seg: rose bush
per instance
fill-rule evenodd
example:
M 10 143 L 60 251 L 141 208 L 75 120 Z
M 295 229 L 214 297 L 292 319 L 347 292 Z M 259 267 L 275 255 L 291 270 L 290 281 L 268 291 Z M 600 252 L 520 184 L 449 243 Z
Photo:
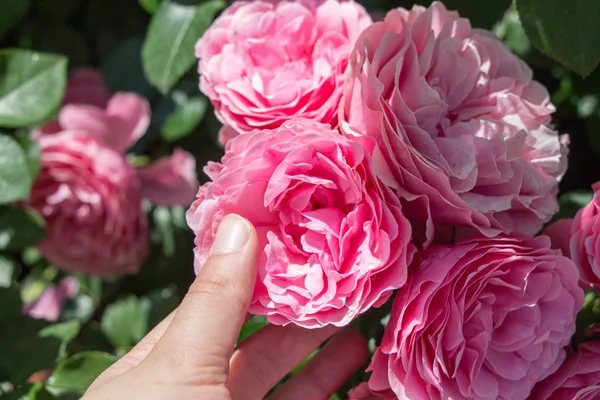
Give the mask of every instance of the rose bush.
M 241 135 L 228 142 L 225 155 L 220 163 L 211 163 L 204 169 L 212 181 L 201 187 L 187 215 L 188 223 L 196 235 L 195 264 L 197 272 L 208 257 L 218 224 L 226 214 L 235 213 L 246 218 L 257 227 L 261 252 L 258 269 L 258 277 L 249 312 L 265 316 L 274 324 L 293 323 L 310 328 L 331 324 L 340 326 L 347 325 L 354 317 L 372 307 L 382 305 L 394 290 L 402 286 L 407 279 L 407 266 L 413 255 L 410 226 L 403 214 L 398 200 L 374 175 L 369 157 L 358 144 L 345 139 L 327 125 L 302 119 L 285 122 L 279 129 L 257 131 L 251 134 Z
M 75 71 L 69 84 L 65 101 L 75 101 L 63 105 L 56 120 L 45 124 L 34 132 L 33 136 L 41 148 L 41 170 L 33 186 L 28 204 L 40 212 L 47 224 L 47 236 L 38 247 L 47 259 L 58 267 L 70 271 L 81 271 L 98 276 L 131 274 L 137 272 L 148 251 L 149 242 L 146 215 L 142 207 L 143 196 L 158 205 L 190 204 L 197 187 L 194 158 L 187 152 L 176 150 L 172 157 L 166 157 L 149 166 L 136 168 L 127 160 L 125 152 L 146 130 L 150 120 L 150 108 L 144 99 L 132 93 L 119 93 L 106 100 L 104 94 L 108 92 L 99 74 L 89 70 Z M 86 93 L 91 93 L 89 100 L 84 98 Z
M 376 146 L 369 139 L 361 142 L 373 155 L 377 174 L 404 199 L 406 215 L 410 215 L 422 240 L 432 241 L 435 223 L 467 227 L 489 236 L 504 232 L 537 233 L 558 209 L 556 185 L 566 170 L 566 136 L 561 137 L 549 126 L 554 107 L 545 88 L 532 79 L 532 71 L 499 40 L 487 31 L 472 29 L 468 20 L 446 9 L 442 3 L 434 2 L 428 9 L 417 5 L 410 11 L 401 8 L 389 11 L 383 22 L 377 22 L 363 31 L 351 53 L 345 90 L 340 106 L 340 126 L 346 135 L 360 141 L 364 138 L 375 138 Z
M 526 399 L 536 382 L 556 371 L 565 357 L 564 347 L 568 345 L 575 330 L 575 318 L 583 303 L 583 291 L 577 286 L 578 274 L 575 265 L 550 247 L 548 237 L 504 236 L 489 238 L 480 235 L 465 240 L 455 245 L 434 246 L 416 256 L 407 284 L 398 293 L 394 301 L 391 316 L 380 346 L 376 351 L 371 364 L 372 374 L 369 384 L 370 388 L 377 391 L 392 389 L 399 398 L 415 400 L 454 398 L 467 399 Z
M 199 59 L 200 88 L 210 99 L 220 120 L 230 127 L 230 134 L 247 133 L 255 129 L 275 129 L 290 118 L 301 117 L 324 123 L 337 124 L 337 107 L 342 93 L 345 69 L 348 61 L 348 52 L 361 31 L 371 23 L 371 19 L 363 7 L 351 0 L 288 0 L 284 1 L 236 1 L 218 17 L 196 45 L 196 55 Z M 232 135 L 223 135 L 220 140 L 225 141 Z

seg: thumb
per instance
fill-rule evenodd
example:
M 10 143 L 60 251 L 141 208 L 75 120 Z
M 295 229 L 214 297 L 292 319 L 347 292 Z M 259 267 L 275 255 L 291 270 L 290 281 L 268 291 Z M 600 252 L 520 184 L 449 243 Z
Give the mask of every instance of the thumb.
M 196 278 L 178 309 L 172 323 L 147 359 L 149 363 L 158 360 L 166 368 L 178 374 L 182 371 L 194 374 L 210 371 L 211 377 L 204 377 L 219 380 L 214 382 L 203 382 L 207 384 L 215 384 L 224 383 L 227 377 L 229 362 L 253 292 L 256 276 L 257 239 L 255 230 L 248 221 L 234 214 L 230 214 L 223 219 L 218 229 L 210 256 Z

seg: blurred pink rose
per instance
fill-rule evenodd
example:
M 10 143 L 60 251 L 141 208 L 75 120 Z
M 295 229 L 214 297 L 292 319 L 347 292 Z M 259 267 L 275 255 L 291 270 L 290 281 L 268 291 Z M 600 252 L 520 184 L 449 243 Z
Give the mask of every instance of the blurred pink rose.
M 104 78 L 100 72 L 91 68 L 78 68 L 71 73 L 65 95 L 63 99 L 63 105 L 70 104 L 87 104 L 96 106 L 101 108 L 105 108 L 111 96 L 111 94 L 104 82 Z
M 349 391 L 348 396 L 348 400 L 395 400 L 398 398 L 390 391 L 388 391 L 384 394 L 379 394 L 372 391 L 368 386 L 368 382 L 364 382 L 355 388 Z
M 504 232 L 537 233 L 558 209 L 556 185 L 566 170 L 567 136 L 561 137 L 547 126 L 554 109 L 546 89 L 532 79 L 532 71 L 489 32 L 470 28 L 469 21 L 446 9 L 442 3 L 434 2 L 428 9 L 416 5 L 411 12 L 400 8 L 389 12 L 383 22 L 377 22 L 365 30 L 357 41 L 349 63 L 345 92 L 340 105 L 340 127 L 345 134 L 360 140 L 365 137 L 376 139 L 376 147 L 366 140 L 363 145 L 372 153 L 379 177 L 397 192 L 406 203 L 405 214 L 412 218 L 418 239 L 428 242 L 432 240 L 434 223 L 468 227 L 489 236 Z
M 586 342 L 579 345 L 578 351 L 570 356 L 563 364 L 558 371 L 541 382 L 536 386 L 530 400 L 591 400 L 600 399 L 600 342 Z
M 349 51 L 361 31 L 371 24 L 371 19 L 363 7 L 351 0 L 305 0 L 259 1 L 236 1 L 217 18 L 196 45 L 196 54 L 199 59 L 200 88 L 210 99 L 220 120 L 235 132 L 246 133 L 256 129 L 274 129 L 293 117 L 302 117 L 325 123 L 337 124 L 337 109 L 342 90 Z
M 46 221 L 47 235 L 38 248 L 49 261 L 64 270 L 79 271 L 98 276 L 131 274 L 137 272 L 147 253 L 149 243 L 146 216 L 141 206 L 141 185 L 135 168 L 129 164 L 122 154 L 109 147 L 93 136 L 67 131 L 59 134 L 39 136 L 38 141 L 41 147 L 41 170 L 31 192 L 29 204 L 40 212 Z
M 596 290 L 600 289 L 600 182 L 598 182 L 591 187 L 594 191 L 594 196 L 592 201 L 578 212 L 573 221 L 570 243 L 570 249 L 571 257 L 579 269 L 581 282 L 585 288 L 592 288 Z
M 41 171 L 33 187 L 29 203 L 39 211 L 46 220 L 48 235 L 39 247 L 47 259 L 66 270 L 82 271 L 95 275 L 115 275 L 136 273 L 148 250 L 148 237 L 146 217 L 142 207 L 142 197 L 158 205 L 189 205 L 194 198 L 198 186 L 195 170 L 195 160 L 189 153 L 176 149 L 172 156 L 159 159 L 155 164 L 135 169 L 126 158 L 126 152 L 145 132 L 150 121 L 150 107 L 144 98 L 132 93 L 118 93 L 108 99 L 104 107 L 99 106 L 101 93 L 108 92 L 100 75 L 92 70 L 74 71 L 67 89 L 71 95 L 59 111 L 58 120 L 47 123 L 33 132 L 32 136 L 41 146 Z M 86 103 L 86 93 L 90 94 L 90 100 Z
M 575 265 L 567 258 L 549 248 L 550 240 L 546 237 L 531 238 L 523 235 L 488 238 L 478 235 L 454 245 L 433 246 L 416 256 L 407 284 L 398 293 L 394 301 L 391 317 L 380 346 L 376 351 L 370 368 L 373 372 L 368 385 L 375 391 L 392 389 L 399 398 L 415 400 L 454 399 L 508 399 L 517 400 L 526 399 L 536 382 L 555 372 L 565 357 L 564 347 L 569 344 L 575 329 L 576 315 L 582 306 L 584 298 L 583 290 L 577 286 L 578 274 Z
M 79 284 L 76 278 L 72 277 L 66 277 L 58 285 L 45 289 L 38 298 L 38 299 L 24 307 L 24 313 L 33 318 L 46 320 L 50 322 L 54 322 L 57 321 L 61 313 L 65 303 L 76 296 L 79 289 Z
M 407 279 L 407 265 L 412 258 L 413 250 L 410 225 L 403 215 L 397 197 L 374 177 L 369 157 L 358 144 L 343 137 L 326 125 L 303 119 L 287 121 L 277 130 L 264 130 L 238 137 L 228 142 L 222 163 L 210 163 L 204 170 L 213 181 L 203 185 L 187 215 L 188 223 L 196 235 L 195 264 L 196 272 L 202 267 L 209 254 L 219 221 L 227 214 L 236 213 L 246 218 L 256 226 L 262 251 L 259 260 L 257 283 L 249 310 L 253 314 L 264 315 L 274 324 L 283 325 L 292 322 L 304 327 L 313 328 L 330 324 L 338 326 L 347 325 L 354 317 L 372 307 L 382 305 L 394 290 L 402 286 Z

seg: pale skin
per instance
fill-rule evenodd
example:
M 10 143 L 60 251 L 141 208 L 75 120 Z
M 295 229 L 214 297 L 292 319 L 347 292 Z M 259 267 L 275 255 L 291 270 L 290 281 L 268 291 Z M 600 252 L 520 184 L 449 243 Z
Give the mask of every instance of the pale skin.
M 262 400 L 279 381 L 324 342 L 333 337 L 304 368 L 267 397 L 268 400 L 326 400 L 359 368 L 363 366 L 368 356 L 366 340 L 358 332 L 331 327 L 309 330 L 290 325 L 284 327 L 269 325 L 235 347 L 236 339 L 245 320 L 256 276 L 257 238 L 254 229 L 248 221 L 235 215 L 229 215 L 223 219 L 218 231 L 212 253 L 178 308 L 150 332 L 139 344 L 96 379 L 84 396 L 82 400 L 136 399 L 155 400 L 173 399 L 184 400 Z

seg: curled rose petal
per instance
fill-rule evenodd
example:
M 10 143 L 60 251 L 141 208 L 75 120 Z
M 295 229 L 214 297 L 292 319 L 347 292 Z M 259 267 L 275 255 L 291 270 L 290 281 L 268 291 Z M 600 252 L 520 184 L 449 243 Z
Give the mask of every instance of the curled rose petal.
M 280 325 L 292 323 L 309 328 L 330 325 L 343 326 L 371 307 L 383 304 L 394 290 L 402 286 L 407 279 L 407 266 L 413 255 L 410 226 L 403 214 L 397 197 L 374 176 L 369 157 L 359 145 L 343 137 L 329 126 L 305 119 L 294 119 L 273 130 L 263 130 L 239 136 L 229 141 L 221 163 L 211 163 L 204 169 L 212 181 L 202 186 L 187 215 L 188 224 L 196 235 L 195 266 L 197 271 L 202 267 L 210 252 L 218 224 L 226 214 L 235 213 L 248 219 L 258 230 L 260 252 L 257 281 L 249 310 L 253 314 L 266 315 L 270 322 Z
M 147 167 L 138 168 L 138 172 L 142 186 L 142 195 L 156 205 L 189 205 L 194 199 L 199 185 L 196 176 L 196 165 L 195 158 L 190 154 L 180 149 L 175 149 L 171 156 L 163 157 Z

